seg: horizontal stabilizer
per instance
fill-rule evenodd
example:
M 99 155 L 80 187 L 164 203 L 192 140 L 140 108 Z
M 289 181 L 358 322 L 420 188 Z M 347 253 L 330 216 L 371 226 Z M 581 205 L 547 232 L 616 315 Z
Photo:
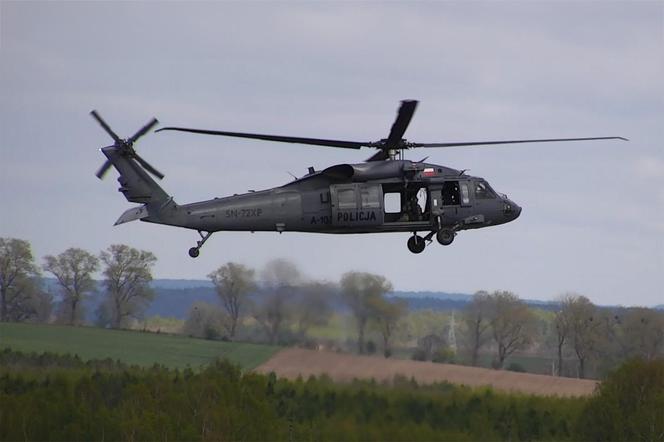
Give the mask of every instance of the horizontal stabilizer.
M 118 218 L 114 225 L 118 225 L 132 221 L 144 218 L 148 216 L 148 212 L 146 207 L 147 206 L 143 205 L 138 207 L 134 207 L 127 210 Z

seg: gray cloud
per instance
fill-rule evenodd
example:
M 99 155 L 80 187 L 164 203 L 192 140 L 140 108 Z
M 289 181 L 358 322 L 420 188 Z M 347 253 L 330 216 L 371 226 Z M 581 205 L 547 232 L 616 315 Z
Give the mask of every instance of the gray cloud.
M 351 268 L 388 274 L 397 288 L 465 291 L 503 288 L 517 291 L 521 296 L 548 299 L 565 290 L 579 291 L 602 303 L 655 304 L 662 298 L 664 188 L 663 163 L 664 71 L 663 6 L 662 2 L 477 2 L 341 3 L 262 2 L 258 3 L 120 2 L 1 2 L 0 7 L 0 196 L 2 203 L 0 234 L 31 239 L 38 257 L 76 245 L 96 251 L 118 241 L 154 251 L 160 258 L 156 273 L 163 277 L 203 277 L 213 268 L 230 259 L 257 266 L 276 256 L 290 257 L 310 275 L 334 279 Z M 86 113 L 97 107 L 118 133 L 129 135 L 154 115 L 167 124 L 353 139 L 376 139 L 386 136 L 400 98 L 420 98 L 421 104 L 406 137 L 420 141 L 470 140 L 515 137 L 621 135 L 630 137 L 631 143 L 591 143 L 409 152 L 409 157 L 470 169 L 525 206 L 521 219 L 509 225 L 460 234 L 452 248 L 432 247 L 419 257 L 407 252 L 403 235 L 216 234 L 196 262 L 185 256 L 196 236 L 188 231 L 136 223 L 113 228 L 112 222 L 127 206 L 110 175 L 101 183 L 92 175 L 103 159 L 96 149 L 111 142 Z M 163 186 L 182 202 L 276 186 L 289 180 L 288 171 L 301 175 L 307 167 L 364 160 L 370 153 L 161 133 L 144 137 L 137 149 L 166 175 Z

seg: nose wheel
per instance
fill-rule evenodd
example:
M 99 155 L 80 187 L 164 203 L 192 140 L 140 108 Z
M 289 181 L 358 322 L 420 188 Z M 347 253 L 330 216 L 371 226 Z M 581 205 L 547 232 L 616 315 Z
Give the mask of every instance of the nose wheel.
M 414 233 L 408 240 L 407 245 L 408 249 L 413 253 L 418 254 L 422 252 L 425 249 L 426 243 L 424 238 Z
M 200 252 L 200 248 L 201 249 L 203 245 L 212 234 L 212 232 L 208 232 L 204 234 L 200 231 L 198 231 L 199 235 L 201 236 L 201 240 L 197 241 L 197 246 L 189 249 L 188 253 L 191 258 L 195 258 L 199 256 Z

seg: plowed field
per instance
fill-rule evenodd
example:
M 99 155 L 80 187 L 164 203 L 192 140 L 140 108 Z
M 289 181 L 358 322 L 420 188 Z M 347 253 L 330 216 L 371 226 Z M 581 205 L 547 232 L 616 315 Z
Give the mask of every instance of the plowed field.
M 413 378 L 420 384 L 425 384 L 445 381 L 473 387 L 490 386 L 496 390 L 541 395 L 576 396 L 590 395 L 595 389 L 597 381 L 565 378 L 525 373 L 519 373 L 464 366 L 405 360 L 397 360 L 292 348 L 288 348 L 280 351 L 255 370 L 262 373 L 275 372 L 278 376 L 293 379 L 301 375 L 305 378 L 311 375 L 326 374 L 336 381 L 342 382 L 357 379 L 374 379 L 378 381 L 390 381 L 398 374 Z

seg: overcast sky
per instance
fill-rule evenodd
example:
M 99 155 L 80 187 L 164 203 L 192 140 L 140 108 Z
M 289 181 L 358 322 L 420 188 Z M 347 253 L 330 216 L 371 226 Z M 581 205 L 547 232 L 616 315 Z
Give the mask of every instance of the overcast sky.
M 520 297 L 547 300 L 572 290 L 602 304 L 653 305 L 664 301 L 664 2 L 70 2 L 0 2 L 0 236 L 30 240 L 36 259 L 76 246 L 96 252 L 118 242 L 154 252 L 159 259 L 154 272 L 158 278 L 202 278 L 228 260 L 260 267 L 273 257 L 290 258 L 310 277 L 336 280 L 346 271 L 359 270 L 385 274 L 398 290 L 435 290 L 470 293 L 480 290 L 514 290 Z M 401 99 L 419 99 L 420 105 L 405 138 L 420 142 L 471 141 L 495 139 L 603 136 L 626 136 L 630 140 L 409 151 L 407 157 L 469 170 L 524 207 L 521 217 L 511 224 L 461 233 L 449 248 L 433 243 L 419 256 L 406 250 L 407 234 L 346 235 L 217 233 L 206 244 L 197 260 L 186 255 L 198 236 L 192 231 L 138 222 L 113 227 L 114 220 L 131 205 L 118 193 L 115 170 L 101 182 L 93 175 L 104 159 L 98 148 L 112 143 L 88 113 L 96 108 L 118 134 L 127 138 L 154 116 L 165 125 L 371 141 L 386 137 Z M 338 163 L 364 161 L 371 152 L 164 132 L 145 136 L 136 146 L 141 154 L 166 175 L 162 185 L 180 204 L 280 185 L 314 165 L 317 169 Z

